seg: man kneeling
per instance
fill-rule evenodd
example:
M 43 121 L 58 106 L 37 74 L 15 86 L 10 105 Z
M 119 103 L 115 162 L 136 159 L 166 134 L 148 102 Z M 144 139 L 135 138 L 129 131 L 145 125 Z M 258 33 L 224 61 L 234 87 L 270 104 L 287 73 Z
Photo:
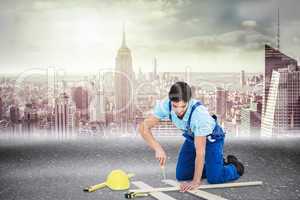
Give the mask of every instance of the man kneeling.
M 201 102 L 191 98 L 191 93 L 192 94 L 190 86 L 184 82 L 177 82 L 171 86 L 168 96 L 169 98 L 161 101 L 160 103 L 156 104 L 152 115 L 145 119 L 139 126 L 139 131 L 142 136 L 150 147 L 155 151 L 155 156 L 159 161 L 161 166 L 164 166 L 166 161 L 166 153 L 160 144 L 156 141 L 151 132 L 151 128 L 158 124 L 160 120 L 169 118 L 174 123 L 176 127 L 182 130 L 185 140 L 181 147 L 179 152 L 176 170 L 176 178 L 178 181 L 182 181 L 180 185 L 180 192 L 195 189 L 201 185 L 201 178 L 207 178 L 208 183 L 222 183 L 238 179 L 244 172 L 244 166 L 235 156 L 231 155 L 227 156 L 227 161 L 223 158 L 224 132 L 220 125 L 218 124 L 216 116 L 210 116 L 205 106 L 201 104 Z

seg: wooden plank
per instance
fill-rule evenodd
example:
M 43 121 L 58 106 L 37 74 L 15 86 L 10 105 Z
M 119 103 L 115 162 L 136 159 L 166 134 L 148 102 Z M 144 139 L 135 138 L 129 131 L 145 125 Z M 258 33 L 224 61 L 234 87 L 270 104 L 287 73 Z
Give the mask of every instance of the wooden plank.
M 220 196 L 210 193 L 207 192 L 202 190 L 191 190 L 187 191 L 187 192 L 195 196 L 208 200 L 228 200 Z M 180 183 L 174 180 L 170 180 L 170 179 L 168 180 L 163 180 L 164 183 L 174 186 L 179 186 L 180 184 Z
M 176 199 L 164 193 L 160 192 L 150 192 L 149 194 L 153 197 L 159 200 L 176 200 Z M 154 188 L 148 185 L 143 182 L 139 181 L 134 181 L 131 183 L 138 187 L 142 189 L 154 189 Z
M 263 184 L 261 181 L 255 181 L 253 182 L 241 182 L 231 183 L 215 184 L 200 185 L 197 189 L 210 189 L 227 188 L 239 187 L 254 186 L 259 186 Z M 155 188 L 149 189 L 133 189 L 128 191 L 131 192 L 140 192 L 144 193 L 151 192 L 160 192 L 177 191 L 181 189 L 177 186 L 172 186 L 174 187 Z

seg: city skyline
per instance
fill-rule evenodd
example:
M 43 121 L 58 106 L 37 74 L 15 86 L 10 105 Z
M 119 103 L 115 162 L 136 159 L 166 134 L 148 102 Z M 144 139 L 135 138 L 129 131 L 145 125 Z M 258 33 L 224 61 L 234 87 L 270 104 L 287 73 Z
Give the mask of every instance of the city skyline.
M 243 70 L 250 72 L 264 72 L 264 63 L 263 48 L 265 43 L 276 44 L 276 20 L 277 8 L 280 7 L 281 40 L 281 50 L 298 59 L 300 38 L 299 33 L 299 18 L 296 6 L 300 2 L 294 1 L 283 2 L 277 1 L 254 1 L 250 2 L 242 1 L 232 1 L 224 5 L 215 1 L 200 2 L 184 1 L 106 1 L 102 2 L 92 1 L 30 1 L 19 2 L 13 1 L 3 2 L 0 7 L 1 11 L 0 19 L 2 47 L 0 48 L 1 56 L 1 73 L 16 73 L 34 68 L 46 68 L 52 66 L 62 68 L 69 72 L 89 72 L 104 68 L 114 68 L 116 52 L 121 42 L 122 24 L 126 24 L 127 41 L 133 56 L 133 70 L 137 73 L 140 67 L 145 72 L 153 71 L 153 59 L 157 58 L 157 72 L 168 71 L 176 71 L 183 72 L 188 65 L 193 72 L 239 72 Z
M 84 55 L 95 56 L 89 52 L 94 46 L 94 40 L 101 39 L 107 40 L 107 48 L 111 47 L 115 52 L 111 56 L 101 56 L 113 61 L 113 66 L 103 69 L 99 67 L 94 69 L 84 65 L 85 73 L 72 69 L 72 74 L 81 74 L 75 77 L 68 76 L 70 69 L 59 66 L 53 66 L 39 67 L 21 71 L 12 76 L 3 76 L 0 83 L 1 102 L 0 125 L 3 129 L 12 127 L 14 131 L 23 129 L 29 133 L 37 129 L 46 129 L 64 133 L 75 129 L 80 133 L 85 132 L 90 129 L 95 132 L 100 131 L 99 127 L 121 127 L 129 125 L 135 126 L 149 114 L 156 102 L 166 97 L 168 90 L 173 83 L 180 81 L 186 81 L 192 87 L 193 97 L 203 103 L 211 114 L 215 114 L 223 126 L 239 136 L 241 126 L 247 131 L 251 128 L 260 128 L 261 124 L 265 126 L 270 121 L 278 123 L 273 111 L 281 101 L 276 99 L 277 91 L 280 95 L 287 91 L 277 89 L 276 86 L 286 82 L 284 78 L 276 82 L 276 72 L 291 71 L 293 65 L 298 74 L 297 58 L 287 52 L 294 48 L 284 49 L 280 30 L 285 30 L 281 25 L 280 9 L 275 9 L 275 27 L 277 31 L 274 38 L 268 37 L 269 32 L 258 25 L 256 20 L 243 20 L 240 28 L 244 29 L 243 34 L 238 36 L 238 40 L 228 37 L 228 33 L 219 33 L 227 36 L 202 46 L 197 43 L 193 51 L 206 56 L 203 60 L 209 69 L 205 71 L 197 70 L 192 66 L 183 64 L 176 59 L 187 60 L 185 55 L 191 55 L 192 51 L 184 47 L 182 52 L 173 60 L 180 67 L 172 66 L 172 69 L 164 69 L 160 55 L 151 57 L 149 70 L 134 64 L 141 59 L 133 53 L 139 49 L 136 42 L 143 40 L 146 48 L 147 43 L 152 43 L 147 39 L 147 35 L 141 35 L 135 40 L 135 31 L 128 34 L 127 23 L 123 21 L 122 30 L 106 36 L 95 34 L 101 29 L 94 29 L 101 18 L 97 15 L 90 16 L 89 20 L 84 22 L 81 4 L 77 2 L 71 6 L 78 14 L 76 20 L 80 18 L 80 26 L 75 26 L 74 32 L 69 32 L 70 40 L 68 45 L 77 40 L 79 51 L 84 50 Z M 240 55 L 241 52 L 259 54 L 263 58 L 264 74 L 255 72 L 248 68 L 243 68 L 238 72 L 225 72 L 221 70 L 215 71 L 211 64 L 226 69 L 228 59 L 237 66 L 241 61 L 250 64 L 244 57 Z M 298 93 L 290 92 L 282 102 L 291 101 L 290 112 L 281 114 L 289 116 L 289 121 L 284 126 L 298 129 Z M 28 9 L 28 13 L 34 13 L 40 9 L 51 13 L 61 9 L 61 19 L 66 17 L 65 13 L 71 4 L 66 1 L 63 5 L 50 1 L 45 2 L 34 1 L 35 11 Z M 141 4 L 146 5 L 147 1 L 138 1 L 140 4 L 134 4 L 123 1 L 114 1 L 113 3 L 99 4 L 94 1 L 96 11 L 101 6 L 117 6 L 123 11 L 122 5 L 141 6 Z M 184 1 L 176 4 L 172 1 L 153 2 L 165 8 L 159 10 L 166 12 L 173 6 L 188 8 L 188 2 Z M 65 43 L 58 38 L 49 38 L 61 44 L 53 43 L 58 53 Z M 221 60 L 217 60 L 224 50 L 230 55 L 234 50 L 239 59 L 227 55 Z M 110 45 L 115 36 L 122 39 L 116 49 Z M 298 88 L 298 81 L 290 83 L 289 89 Z M 157 52 L 171 53 L 168 49 L 161 47 Z M 24 12 L 25 5 L 19 3 L 17 8 Z M 179 46 L 171 34 L 168 38 L 175 42 L 173 46 Z M 117 27 L 119 19 L 108 27 Z M 170 126 L 166 124 L 161 124 L 162 130 Z M 253 62 L 259 62 L 260 59 L 252 58 Z M 259 51 L 262 45 L 264 48 L 264 52 Z M 43 24 L 47 27 L 51 23 L 47 22 Z M 80 60 L 82 53 L 75 58 Z M 270 99 L 268 99 L 270 90 L 272 87 Z M 136 32 L 143 27 L 136 27 Z M 82 62 L 78 62 L 78 66 L 82 66 Z M 96 20 L 94 25 L 90 20 Z M 128 24 L 133 27 L 133 21 Z M 155 44 L 166 42 L 162 40 Z M 265 17 L 271 14 L 266 12 Z M 253 33 L 261 35 L 256 37 Z M 288 17 L 283 13 L 283 18 Z M 89 7 L 87 11 L 93 11 Z M 76 11 L 77 6 L 81 8 Z M 175 10 L 173 14 L 178 14 Z M 37 36 L 42 32 L 37 32 Z M 72 50 L 68 51 L 72 55 Z M 47 90 L 47 95 L 43 94 Z M 186 20 L 190 20 L 189 16 Z
M 118 128 L 126 130 L 125 134 L 134 131 L 136 127 L 151 111 L 156 103 L 165 98 L 168 90 L 173 83 L 181 80 L 186 81 L 191 85 L 194 98 L 202 102 L 208 109 L 209 113 L 217 116 L 221 125 L 232 134 L 245 136 L 255 134 L 261 129 L 261 136 L 279 136 L 274 130 L 281 129 L 285 132 L 292 134 L 299 129 L 299 82 L 299 68 L 297 61 L 273 47 L 265 45 L 265 74 L 251 75 L 242 70 L 238 77 L 232 73 L 230 79 L 226 73 L 219 77 L 215 74 L 193 78 L 189 70 L 181 74 L 168 72 L 157 75 L 155 66 L 152 73 L 148 74 L 138 73 L 136 77 L 132 71 L 130 49 L 126 46 L 125 33 L 123 31 L 123 41 L 116 58 L 116 72 L 110 81 L 114 87 L 109 86 L 103 78 L 107 75 L 101 73 L 88 77 L 84 77 L 85 81 L 80 84 L 64 80 L 64 75 L 53 69 L 53 76 L 48 77 L 52 85 L 44 82 L 40 84 L 32 80 L 23 82 L 17 87 L 13 78 L 1 78 L 0 117 L 0 130 L 11 129 L 14 133 L 23 132 L 32 133 L 38 130 L 54 130 L 58 133 L 75 133 L 84 134 L 88 132 L 95 133 L 102 133 L 103 128 L 113 129 Z M 163 121 L 156 129 L 158 134 L 163 133 L 167 130 L 174 130 L 169 121 Z M 131 78 L 127 81 L 122 76 L 116 75 L 120 73 Z M 130 99 L 131 93 L 130 87 L 133 87 L 134 98 Z M 44 95 L 45 87 L 49 90 L 48 96 Z M 131 105 L 123 112 L 121 108 L 125 108 L 125 105 Z M 24 97 L 18 96 L 25 93 Z M 16 92 L 15 88 L 20 88 Z M 266 76 L 266 82 L 263 81 Z

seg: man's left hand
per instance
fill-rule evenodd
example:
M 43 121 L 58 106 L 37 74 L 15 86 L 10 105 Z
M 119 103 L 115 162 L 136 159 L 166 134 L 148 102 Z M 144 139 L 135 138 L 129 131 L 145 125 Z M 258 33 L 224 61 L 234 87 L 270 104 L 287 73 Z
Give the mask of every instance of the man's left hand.
M 195 181 L 191 181 L 189 182 L 182 182 L 180 185 L 180 192 L 185 192 L 189 190 L 193 190 L 198 188 L 201 184 L 200 180 L 199 182 Z

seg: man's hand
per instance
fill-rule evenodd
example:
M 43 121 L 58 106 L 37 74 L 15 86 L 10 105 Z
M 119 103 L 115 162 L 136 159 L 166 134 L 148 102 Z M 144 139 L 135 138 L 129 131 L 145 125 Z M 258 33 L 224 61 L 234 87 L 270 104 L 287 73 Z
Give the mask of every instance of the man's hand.
M 185 192 L 189 190 L 193 190 L 198 188 L 201 184 L 200 180 L 199 182 L 197 181 L 191 181 L 189 182 L 182 182 L 180 185 L 180 192 Z
M 165 152 L 162 147 L 157 147 L 155 150 L 155 156 L 158 161 L 159 161 L 160 165 L 161 166 L 165 166 L 166 160 L 167 157 Z

